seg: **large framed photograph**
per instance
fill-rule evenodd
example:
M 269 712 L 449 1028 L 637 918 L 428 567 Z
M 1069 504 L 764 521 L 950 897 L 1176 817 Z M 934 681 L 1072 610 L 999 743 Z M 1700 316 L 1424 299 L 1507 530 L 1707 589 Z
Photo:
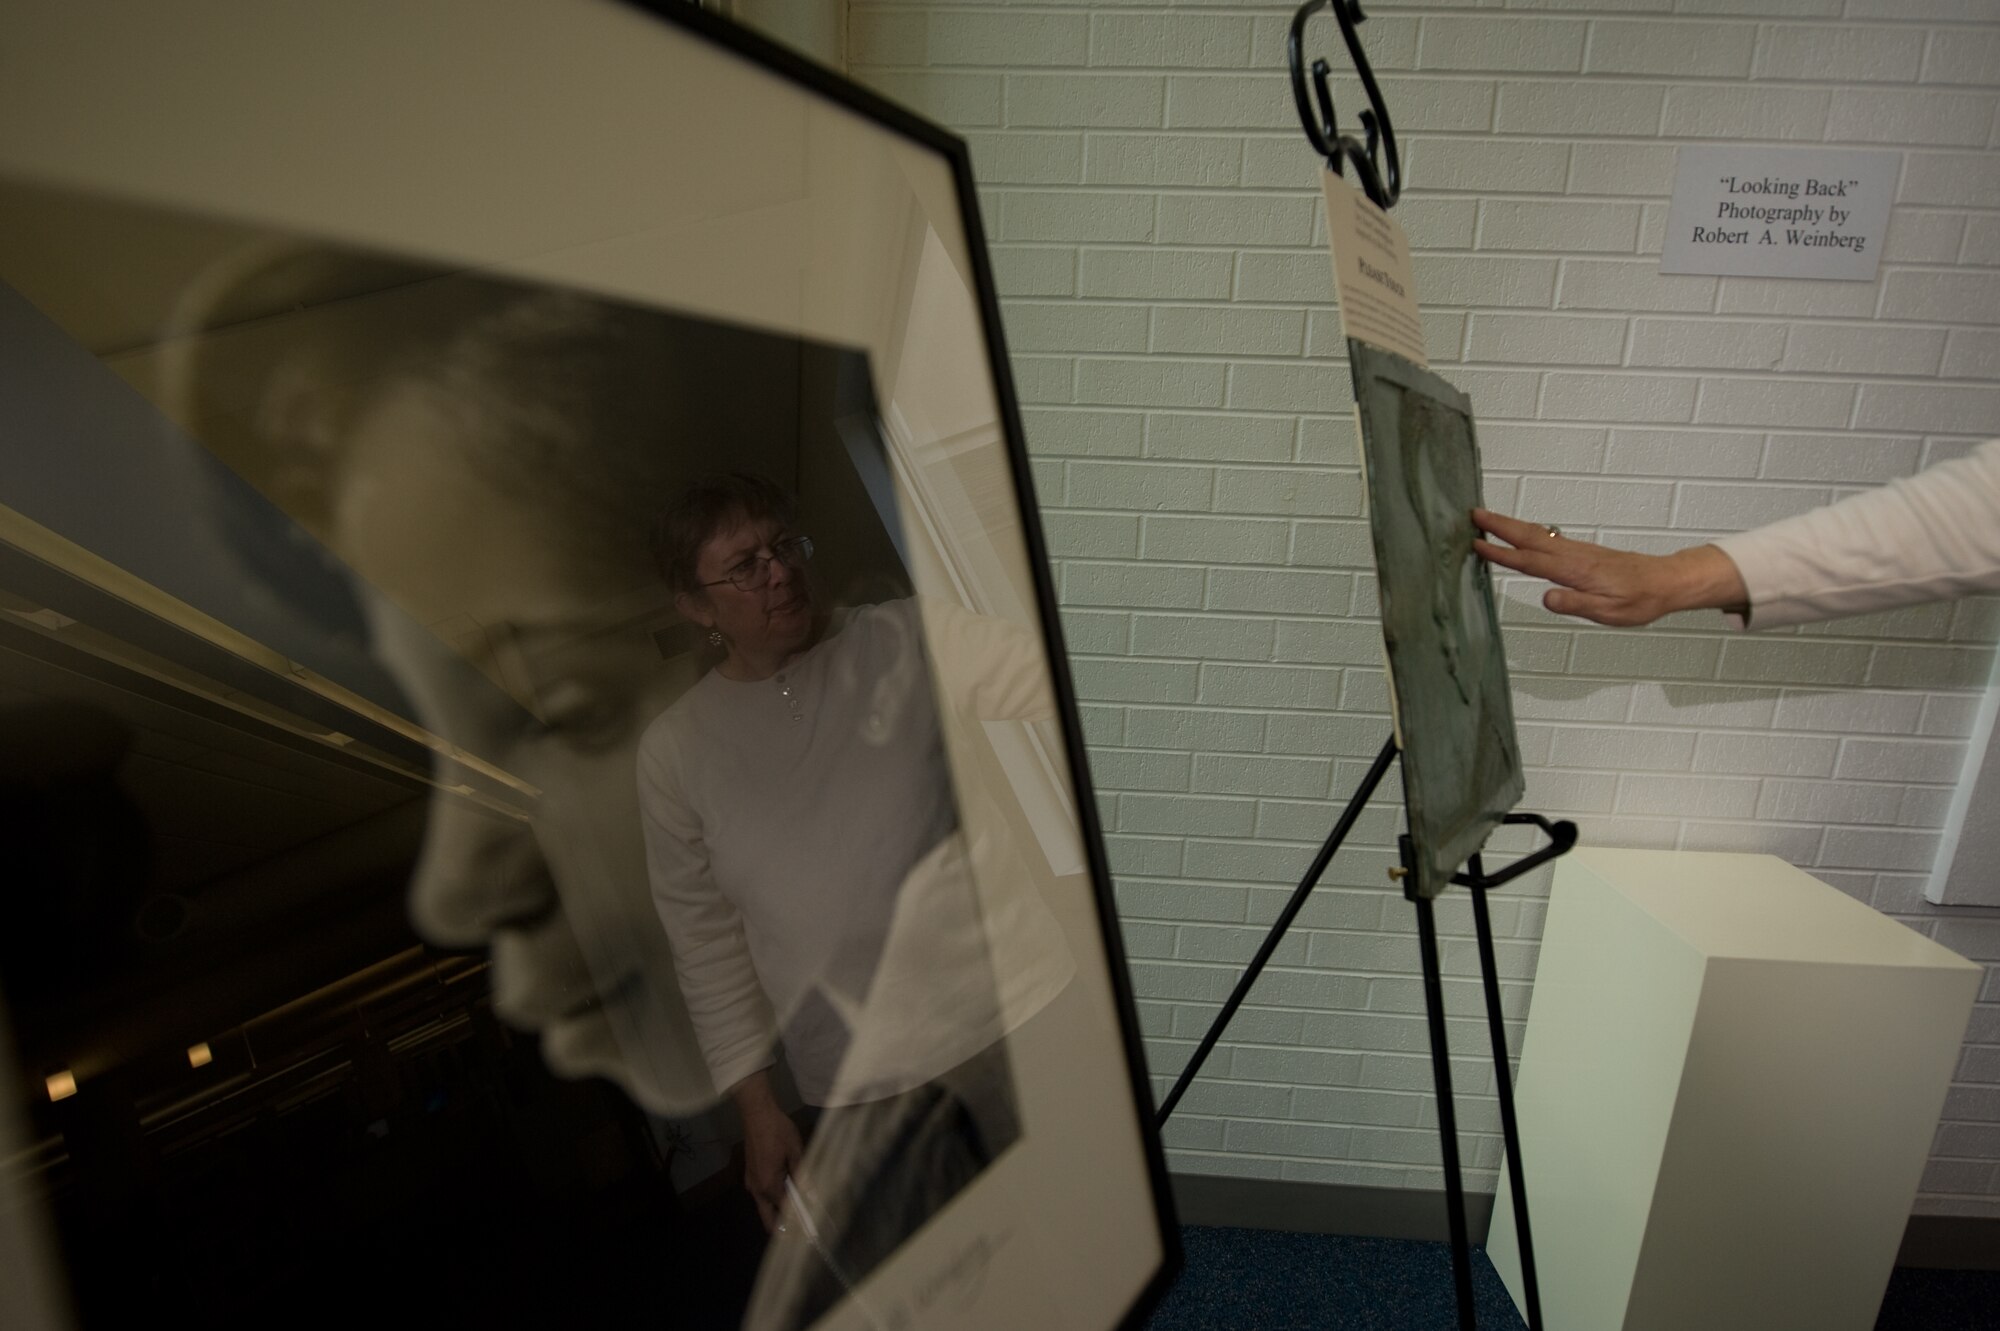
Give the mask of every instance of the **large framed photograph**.
M 690 1328 L 1137 1326 L 1174 1272 L 1179 1252 L 966 152 L 959 140 L 691 6 L 357 2 L 280 8 L 219 0 L 193 11 L 45 5 L 12 16 L 0 111 L 0 406 L 10 443 L 0 480 L 0 786 L 21 865 L 0 946 L 11 1063 L 0 1129 L 0 1240 L 21 1270 L 18 1317 L 112 1327 L 185 1303 L 211 1325 L 262 1324 L 282 1305 L 335 1325 L 395 1316 L 514 1326 L 611 1311 Z

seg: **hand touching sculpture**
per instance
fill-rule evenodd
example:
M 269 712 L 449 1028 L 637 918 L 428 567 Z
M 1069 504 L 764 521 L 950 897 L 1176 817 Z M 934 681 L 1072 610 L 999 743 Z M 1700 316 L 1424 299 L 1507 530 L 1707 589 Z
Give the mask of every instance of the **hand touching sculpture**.
M 1748 593 L 1735 563 L 1716 545 L 1701 545 L 1662 556 L 1623 551 L 1560 535 L 1556 530 L 1475 507 L 1472 519 L 1481 530 L 1506 543 L 1476 538 L 1473 549 L 1494 564 L 1555 583 L 1541 602 L 1548 610 L 1614 626 L 1639 626 L 1679 610 L 1738 607 L 1747 603 Z

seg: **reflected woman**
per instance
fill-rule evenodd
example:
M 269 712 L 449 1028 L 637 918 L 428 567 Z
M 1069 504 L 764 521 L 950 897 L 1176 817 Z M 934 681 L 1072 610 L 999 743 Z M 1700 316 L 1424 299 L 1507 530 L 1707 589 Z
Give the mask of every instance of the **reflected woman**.
M 723 655 L 713 668 L 645 731 L 637 769 L 652 889 L 710 1073 L 743 1114 L 747 1185 L 768 1228 L 808 1233 L 811 1255 L 775 1248 L 756 1325 L 802 1325 L 878 1263 L 1015 1139 L 1019 1130 L 1001 1037 L 1005 1027 L 983 921 L 974 898 L 916 601 L 905 599 L 856 609 L 837 622 L 823 612 L 807 563 L 814 545 L 796 526 L 793 499 L 768 480 L 729 473 L 700 479 L 660 520 L 655 551 L 681 611 Z M 1032 672 L 1030 634 L 934 606 L 951 648 L 980 663 L 983 714 L 1036 708 L 1040 691 L 1007 686 Z M 774 1043 L 818 1125 L 812 1158 L 771 1085 Z M 872 1002 L 886 951 L 907 985 L 897 1003 Z M 1068 975 L 1062 957 L 1045 955 L 1038 966 L 1044 1001 Z M 908 976 L 925 975 L 921 997 L 908 993 Z

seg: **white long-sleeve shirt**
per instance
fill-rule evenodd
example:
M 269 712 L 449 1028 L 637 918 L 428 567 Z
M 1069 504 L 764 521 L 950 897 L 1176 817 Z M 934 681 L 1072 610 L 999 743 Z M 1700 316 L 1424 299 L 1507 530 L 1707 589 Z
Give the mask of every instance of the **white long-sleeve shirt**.
M 638 782 L 653 898 L 669 939 L 694 1028 L 716 1084 L 725 1089 L 770 1063 L 773 1042 L 781 1041 L 802 1096 L 815 1105 L 881 1098 L 920 1084 L 982 1049 L 1053 997 L 1073 971 L 1060 928 L 1010 866 L 996 864 L 963 834 L 924 646 L 926 626 L 914 600 L 864 608 L 769 680 L 741 683 L 711 672 L 648 727 L 639 747 Z M 1038 638 L 1010 625 L 928 603 L 923 614 L 949 624 L 953 659 L 938 668 L 947 702 L 990 718 L 1028 718 L 1048 710 Z
M 2000 590 L 2000 440 L 1986 442 L 1966 456 L 1834 504 L 1714 542 L 1736 564 L 1748 591 L 1748 614 L 1739 618 L 1746 626 L 1761 629 L 1889 609 L 1927 601 Z

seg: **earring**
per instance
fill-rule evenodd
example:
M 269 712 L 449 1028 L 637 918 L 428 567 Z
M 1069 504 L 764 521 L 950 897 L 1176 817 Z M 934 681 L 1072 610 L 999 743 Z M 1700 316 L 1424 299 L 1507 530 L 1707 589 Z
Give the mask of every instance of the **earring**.
M 707 640 L 710 646 L 718 648 L 724 646 L 724 640 L 723 636 L 718 629 L 711 629 L 707 635 Z

